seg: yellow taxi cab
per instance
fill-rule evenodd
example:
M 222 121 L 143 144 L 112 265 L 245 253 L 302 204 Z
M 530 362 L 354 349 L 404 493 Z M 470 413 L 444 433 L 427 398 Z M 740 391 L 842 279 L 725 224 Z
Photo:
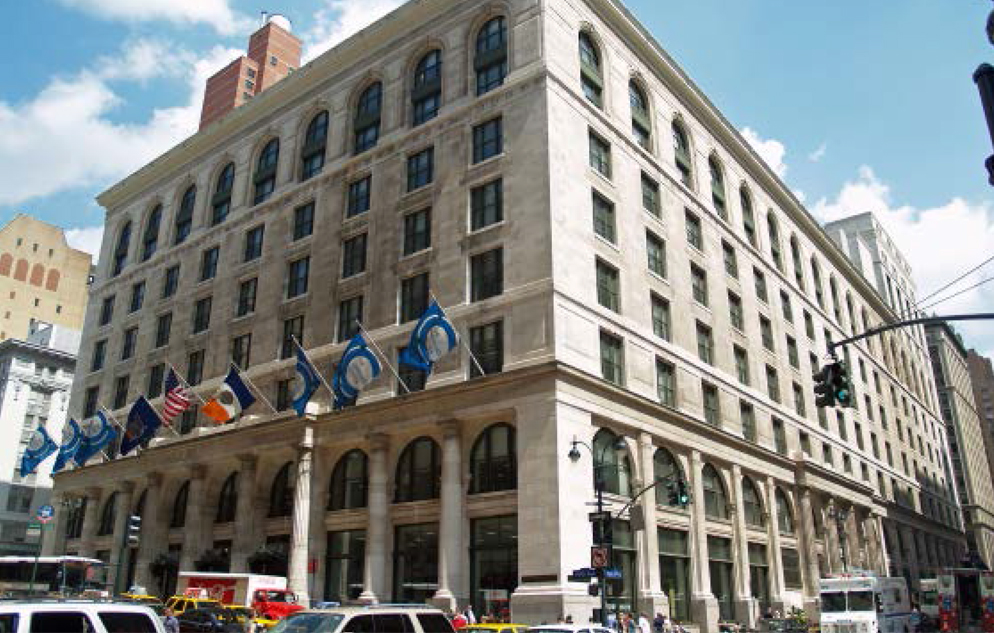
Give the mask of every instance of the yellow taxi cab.
M 463 631 L 468 631 L 482 633 L 525 633 L 528 625 L 509 623 L 479 623 L 477 624 L 467 625 L 458 630 Z
M 188 610 L 210 607 L 216 608 L 220 608 L 221 604 L 218 600 L 189 597 L 188 596 L 173 596 L 168 599 L 165 606 L 173 610 L 174 614 L 178 616 Z
M 269 619 L 258 615 L 249 607 L 238 605 L 233 605 L 225 604 L 221 606 L 225 609 L 236 612 L 237 614 L 254 623 L 258 631 L 268 630 L 277 624 L 278 620 Z

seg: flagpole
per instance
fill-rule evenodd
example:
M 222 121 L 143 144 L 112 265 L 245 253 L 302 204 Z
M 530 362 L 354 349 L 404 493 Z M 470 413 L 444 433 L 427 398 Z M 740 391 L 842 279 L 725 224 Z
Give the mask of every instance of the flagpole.
M 483 369 L 477 358 L 465 341 L 465 338 L 454 323 L 448 316 L 446 312 L 432 292 L 428 292 L 431 298 L 439 308 L 442 313 L 459 335 L 459 339 L 460 343 L 468 353 L 471 360 L 482 377 L 487 375 Z
M 98 404 L 99 407 L 122 432 L 126 432 L 125 427 L 120 424 L 120 423 L 108 409 L 101 404 Z
M 360 321 L 356 318 L 356 322 L 361 332 L 365 334 L 369 341 L 378 352 L 392 373 L 404 389 L 406 394 L 410 394 L 411 391 L 404 380 L 400 377 L 398 373 L 375 341 L 362 325 Z
M 166 363 L 169 367 L 176 375 L 179 380 L 181 380 L 187 389 L 191 393 L 204 405 L 208 404 L 193 388 L 185 378 L 171 363 Z
M 239 377 L 247 381 L 248 385 L 252 387 L 258 397 L 271 409 L 273 413 L 280 413 L 263 394 L 260 390 L 234 361 L 230 361 L 232 367 L 234 367 Z
M 293 342 L 312 366 L 320 381 L 323 386 L 328 389 L 329 393 L 334 397 L 334 391 L 323 376 L 317 369 L 316 363 L 315 363 L 296 339 L 294 335 L 291 335 Z

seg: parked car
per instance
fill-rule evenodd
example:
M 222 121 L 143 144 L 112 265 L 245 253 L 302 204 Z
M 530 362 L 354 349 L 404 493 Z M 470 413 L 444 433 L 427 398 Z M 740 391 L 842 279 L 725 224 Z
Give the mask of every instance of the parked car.
M 249 629 L 251 619 L 245 615 L 224 608 L 201 608 L 188 610 L 181 615 L 177 616 L 181 633 L 246 633 Z
M 269 633 L 392 633 L 398 631 L 404 631 L 410 633 L 455 633 L 449 620 L 441 610 L 423 605 L 392 605 L 390 606 L 340 607 L 317 610 L 304 610 L 289 615 L 275 626 Z
M 133 603 L 83 600 L 42 600 L 11 601 L 0 603 L 0 633 L 29 633 L 37 631 L 56 631 L 60 633 L 116 633 L 122 631 L 130 633 L 165 633 L 162 622 L 149 607 Z
M 173 596 L 167 600 L 165 607 L 172 609 L 175 615 L 178 616 L 188 610 L 204 608 L 220 608 L 221 605 L 219 601 L 211 599 L 180 596 Z

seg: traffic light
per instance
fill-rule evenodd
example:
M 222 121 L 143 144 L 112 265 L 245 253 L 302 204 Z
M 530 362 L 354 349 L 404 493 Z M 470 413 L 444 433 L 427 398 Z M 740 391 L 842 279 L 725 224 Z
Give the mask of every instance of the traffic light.
M 848 367 L 844 361 L 836 362 L 836 370 L 832 384 L 834 397 L 837 404 L 842 407 L 851 407 L 853 404 L 854 396 L 851 382 Z
M 686 481 L 682 479 L 678 479 L 668 483 L 668 502 L 670 506 L 685 508 L 689 505 L 690 501 L 690 494 L 689 494 Z
M 606 519 L 599 519 L 592 522 L 593 532 L 593 542 L 597 545 L 610 545 L 613 540 L 613 530 L 612 521 L 608 518 Z
M 823 367 L 813 375 L 815 386 L 814 390 L 816 395 L 815 402 L 816 406 L 820 408 L 835 406 L 835 400 L 834 385 L 838 369 L 838 363 L 834 362 Z
M 141 524 L 142 518 L 137 515 L 130 515 L 128 519 L 127 532 L 127 542 L 129 546 L 137 546 L 140 540 Z

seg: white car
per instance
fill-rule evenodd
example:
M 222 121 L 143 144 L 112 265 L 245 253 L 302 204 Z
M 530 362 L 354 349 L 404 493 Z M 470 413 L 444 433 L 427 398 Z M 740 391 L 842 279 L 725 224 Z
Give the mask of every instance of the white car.
M 139 604 L 80 600 L 21 600 L 0 602 L 0 633 L 166 633 L 162 622 L 151 608 Z
M 268 633 L 455 633 L 449 620 L 441 610 L 423 605 L 372 605 L 364 606 L 333 607 L 325 609 L 299 611 L 289 615 L 272 628 Z

